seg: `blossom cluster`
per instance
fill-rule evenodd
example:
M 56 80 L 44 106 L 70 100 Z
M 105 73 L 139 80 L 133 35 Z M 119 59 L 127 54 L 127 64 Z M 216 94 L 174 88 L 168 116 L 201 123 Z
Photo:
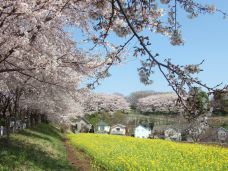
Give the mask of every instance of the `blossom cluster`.
M 113 94 L 95 93 L 94 93 L 89 97 L 87 102 L 85 102 L 85 108 L 86 112 L 90 113 L 99 112 L 103 112 L 112 113 L 116 111 L 122 111 L 126 112 L 130 110 L 130 105 L 125 98 L 125 97 L 119 95 Z
M 137 109 L 142 112 L 179 112 L 180 109 L 178 105 L 177 104 L 177 95 L 173 93 L 158 93 L 160 94 L 155 94 L 142 98 L 139 99 L 136 105 L 137 105 Z

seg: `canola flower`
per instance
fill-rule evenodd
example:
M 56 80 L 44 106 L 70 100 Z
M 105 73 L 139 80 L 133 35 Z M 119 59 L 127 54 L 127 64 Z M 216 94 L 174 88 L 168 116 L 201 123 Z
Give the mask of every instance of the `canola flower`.
M 94 159 L 93 166 L 99 168 L 100 166 L 103 170 L 114 171 L 183 171 L 228 171 L 228 149 L 218 146 L 210 146 L 197 144 L 179 143 L 164 140 L 154 139 L 141 139 L 130 137 L 110 135 L 94 134 L 68 134 L 69 141 L 74 147 L 82 150 Z

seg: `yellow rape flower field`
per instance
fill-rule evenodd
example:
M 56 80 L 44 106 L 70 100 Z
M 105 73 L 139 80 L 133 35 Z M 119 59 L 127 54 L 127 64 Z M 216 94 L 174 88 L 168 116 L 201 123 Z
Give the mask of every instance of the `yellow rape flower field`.
M 94 161 L 93 166 L 99 168 L 101 166 L 102 170 L 115 171 L 151 171 L 155 170 L 157 171 L 161 170 L 170 171 L 177 171 L 181 170 L 186 171 L 228 171 L 228 149 L 217 146 L 211 146 L 195 144 L 179 143 L 164 140 L 152 139 L 141 139 L 130 137 L 110 135 L 94 134 L 68 134 L 69 141 L 74 147 L 82 150 L 90 156 Z

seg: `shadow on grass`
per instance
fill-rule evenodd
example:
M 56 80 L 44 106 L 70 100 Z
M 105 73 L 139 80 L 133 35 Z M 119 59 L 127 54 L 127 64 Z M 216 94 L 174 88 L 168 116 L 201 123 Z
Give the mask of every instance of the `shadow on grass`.
M 39 145 L 30 143 L 19 139 L 10 138 L 10 141 L 8 142 L 3 139 L 0 139 L 0 170 L 33 170 L 58 171 L 73 171 L 74 169 L 70 166 L 68 162 L 64 156 L 57 156 L 49 152 L 44 150 L 45 146 L 43 147 Z M 46 141 L 50 144 L 56 142 L 51 142 L 50 138 L 56 138 L 59 143 L 63 138 L 56 128 L 53 128 L 49 125 L 43 125 L 41 124 L 35 128 L 31 129 L 32 131 L 28 130 L 22 131 L 20 134 L 34 140 L 34 141 L 38 141 L 41 139 Z
M 48 126 L 45 124 L 41 124 L 36 127 L 31 129 L 33 131 L 35 131 L 49 136 L 62 140 L 64 140 L 63 136 L 60 134 L 58 129 L 51 125 L 48 125 Z
M 29 136 L 27 137 L 33 138 L 42 139 L 47 141 L 51 141 L 50 138 L 36 134 L 35 132 L 23 131 L 22 131 L 19 133 L 25 136 Z

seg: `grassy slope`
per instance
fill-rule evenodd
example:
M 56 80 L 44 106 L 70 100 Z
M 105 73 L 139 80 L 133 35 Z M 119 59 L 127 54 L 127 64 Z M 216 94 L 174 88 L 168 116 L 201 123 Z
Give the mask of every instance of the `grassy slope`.
M 2 141 L 0 144 L 0 170 L 5 171 L 36 171 L 44 170 L 46 171 L 50 170 L 57 171 L 69 171 L 73 170 L 69 165 L 67 160 L 65 147 L 63 141 L 63 135 L 59 133 L 57 129 L 50 125 L 42 124 L 33 129 L 28 129 L 19 134 L 12 134 L 10 137 L 10 143 L 7 147 Z
M 197 171 L 195 170 L 204 171 L 223 171 L 228 170 L 228 149 L 217 146 L 210 146 L 195 144 L 179 143 L 162 140 L 157 140 L 141 139 L 129 137 L 109 135 L 89 134 L 68 134 L 71 144 L 80 149 L 84 151 L 94 159 L 94 163 L 104 168 L 109 171 L 140 171 L 162 170 L 177 171 L 181 170 L 190 171 Z

